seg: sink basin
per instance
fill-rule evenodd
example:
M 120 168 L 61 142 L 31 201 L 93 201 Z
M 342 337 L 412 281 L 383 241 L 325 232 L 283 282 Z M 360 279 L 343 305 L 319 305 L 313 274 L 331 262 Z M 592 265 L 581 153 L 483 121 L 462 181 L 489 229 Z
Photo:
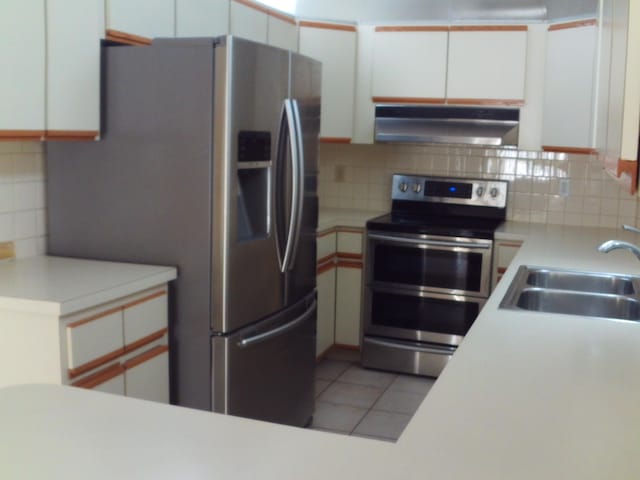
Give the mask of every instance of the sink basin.
M 526 281 L 527 285 L 549 289 L 568 290 L 584 292 L 627 295 L 636 293 L 632 279 L 629 277 L 614 275 L 553 270 L 539 269 L 534 269 L 529 271 Z
M 635 321 L 640 321 L 640 277 L 614 274 L 568 271 L 541 267 L 521 266 L 515 276 L 499 308 L 610 318 Z
M 627 320 L 640 320 L 640 300 L 620 295 L 601 294 L 532 288 L 523 289 L 517 299 L 516 307 L 523 309 L 542 312 L 613 318 Z

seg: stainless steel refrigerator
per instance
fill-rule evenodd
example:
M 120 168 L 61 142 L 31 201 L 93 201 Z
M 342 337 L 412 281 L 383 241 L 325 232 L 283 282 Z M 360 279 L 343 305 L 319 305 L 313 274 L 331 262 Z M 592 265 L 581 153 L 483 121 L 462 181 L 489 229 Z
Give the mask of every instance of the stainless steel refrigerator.
M 47 153 L 48 253 L 54 255 L 178 266 L 178 277 L 170 289 L 170 371 L 172 404 L 295 425 L 304 425 L 312 417 L 315 353 L 316 303 L 317 152 L 320 117 L 320 63 L 297 54 L 229 36 L 212 39 L 160 39 L 145 47 L 108 46 L 103 48 L 103 102 L 102 139 L 96 142 L 48 143 Z

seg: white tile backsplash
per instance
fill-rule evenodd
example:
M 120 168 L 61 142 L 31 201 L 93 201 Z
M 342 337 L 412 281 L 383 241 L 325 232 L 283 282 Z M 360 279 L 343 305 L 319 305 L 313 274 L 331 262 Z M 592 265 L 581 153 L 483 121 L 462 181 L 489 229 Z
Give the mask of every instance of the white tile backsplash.
M 46 211 L 45 180 L 45 162 L 43 145 L 38 142 L 0 142 L 0 241 L 11 241 L 15 242 L 16 257 L 20 258 L 32 256 L 44 253 L 46 246 Z

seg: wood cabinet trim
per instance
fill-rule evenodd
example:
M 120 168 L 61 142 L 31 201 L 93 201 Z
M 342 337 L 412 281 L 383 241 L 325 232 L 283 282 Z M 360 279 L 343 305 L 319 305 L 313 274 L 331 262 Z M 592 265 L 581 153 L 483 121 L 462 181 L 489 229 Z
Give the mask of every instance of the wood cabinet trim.
M 335 227 L 332 227 L 330 228 L 317 233 L 317 238 L 320 238 L 336 233 Z
M 528 31 L 528 25 L 457 25 L 455 26 L 450 26 L 449 29 L 451 31 L 477 31 L 494 32 L 499 31 L 503 32 L 510 31 Z
M 356 27 L 352 25 L 337 24 L 321 22 L 311 21 L 299 21 L 299 26 L 301 27 L 316 28 L 321 29 L 336 30 L 341 31 L 356 32 Z
M 548 31 L 553 31 L 565 29 L 577 28 L 597 25 L 597 21 L 594 17 L 594 19 L 590 19 L 568 22 L 551 25 L 548 27 Z
M 148 335 L 133 342 L 124 346 L 124 353 L 128 353 L 148 344 L 160 339 L 168 333 L 168 328 L 163 328 L 163 329 Z
M 350 144 L 351 142 L 351 138 L 345 137 L 320 137 L 319 141 L 321 142 L 319 143 L 341 144 Z
M 629 193 L 633 195 L 636 193 L 638 185 L 638 161 L 632 160 L 619 159 L 617 167 L 617 176 L 620 177 L 624 172 L 631 177 L 631 190 Z
M 297 25 L 295 17 L 273 9 L 261 4 L 254 2 L 250 0 L 233 0 L 236 2 L 256 10 L 284 21 L 293 25 Z
M 83 379 L 77 381 L 71 384 L 72 386 L 89 389 L 93 388 L 114 378 L 124 373 L 126 369 L 121 364 L 117 363 L 107 367 L 104 369 Z
M 443 98 L 416 97 L 389 97 L 375 96 L 371 98 L 373 103 L 395 103 L 426 104 L 445 104 L 447 99 Z
M 498 267 L 497 269 L 497 273 L 500 275 L 504 274 L 506 272 L 507 268 L 508 267 Z
M 345 227 L 339 226 L 334 228 L 337 233 L 353 233 L 362 234 L 364 233 L 364 229 L 359 227 Z
M 598 153 L 597 149 L 586 147 L 575 147 L 557 146 L 553 146 L 543 145 L 542 147 L 543 151 L 548 152 L 564 153 L 573 154 L 580 154 L 595 155 Z
M 447 104 L 456 105 L 496 105 L 519 106 L 524 106 L 525 103 L 523 99 L 488 99 L 466 98 L 447 98 L 446 101 Z
M 45 130 L 0 130 L 0 141 L 18 141 L 33 140 L 40 141 L 44 139 L 45 134 Z
M 336 262 L 336 266 L 340 268 L 345 268 L 360 269 L 364 268 L 361 262 L 353 261 L 339 260 Z
M 121 31 L 112 29 L 107 29 L 106 31 L 105 38 L 106 40 L 123 44 L 135 46 L 146 46 L 151 45 L 152 41 L 150 38 L 136 35 Z
M 353 260 L 357 260 L 362 261 L 363 257 L 364 256 L 360 253 L 341 252 L 337 252 L 335 256 L 339 259 Z
M 167 290 L 162 290 L 164 291 L 157 292 L 125 304 L 121 307 L 124 309 L 130 308 L 132 307 L 156 298 L 163 296 L 167 294 Z
M 0 242 L 0 260 L 4 260 L 11 259 L 15 258 L 15 244 L 12 240 L 7 242 Z
M 449 26 L 379 26 L 375 28 L 375 32 L 449 32 Z
M 133 368 L 157 356 L 169 351 L 169 347 L 166 345 L 163 345 L 154 347 L 147 351 L 139 355 L 128 360 L 124 364 L 124 368 L 125 370 Z
M 100 133 L 99 131 L 65 130 L 46 130 L 44 135 L 44 139 L 48 141 L 80 141 L 95 140 L 99 137 Z
M 68 374 L 69 378 L 74 378 L 96 368 L 112 361 L 125 353 L 124 346 L 116 350 L 77 367 L 68 369 Z
M 335 268 L 336 268 L 336 266 L 335 262 L 331 261 L 317 266 L 316 271 L 316 275 L 319 275 Z
M 325 256 L 317 260 L 317 265 L 320 265 L 325 263 L 331 261 L 336 258 L 336 253 L 332 253 L 330 254 Z
M 522 244 L 523 243 L 516 243 L 504 242 L 498 241 L 498 247 L 509 247 L 520 248 Z
M 122 305 L 117 307 L 114 307 L 103 311 L 85 318 L 72 322 L 66 325 L 66 329 L 71 329 L 76 328 L 83 325 L 99 319 L 113 314 L 118 312 L 123 309 Z

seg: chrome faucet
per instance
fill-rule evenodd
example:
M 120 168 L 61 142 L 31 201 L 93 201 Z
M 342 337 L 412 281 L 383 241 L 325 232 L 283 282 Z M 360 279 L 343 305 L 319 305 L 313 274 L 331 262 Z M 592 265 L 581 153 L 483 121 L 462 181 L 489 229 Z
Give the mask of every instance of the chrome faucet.
M 617 240 L 608 240 L 600 245 L 598 248 L 598 252 L 607 253 L 613 250 L 620 249 L 626 249 L 630 251 L 640 260 L 640 248 L 636 245 L 629 242 Z M 627 231 L 630 231 L 636 233 L 640 233 L 640 229 L 633 227 L 629 225 L 622 225 L 622 228 Z

